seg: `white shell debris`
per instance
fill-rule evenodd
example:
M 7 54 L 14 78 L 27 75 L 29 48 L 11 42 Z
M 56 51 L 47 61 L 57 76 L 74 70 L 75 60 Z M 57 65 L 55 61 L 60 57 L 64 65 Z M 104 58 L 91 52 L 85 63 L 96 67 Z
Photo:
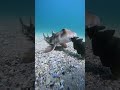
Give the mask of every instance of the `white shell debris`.
M 80 60 L 78 56 L 75 54 L 77 54 L 76 50 L 74 50 L 72 46 L 72 42 L 68 43 L 68 48 L 63 49 L 62 51 L 60 50 L 55 50 L 51 52 L 46 53 L 42 53 L 48 45 L 44 40 L 42 36 L 40 37 L 36 37 L 36 40 L 35 55 L 36 53 L 35 58 L 36 58 L 35 63 L 35 68 L 36 84 L 35 86 L 36 90 L 67 90 L 69 86 L 69 89 L 72 90 L 84 90 L 84 86 L 85 80 L 84 82 L 85 72 L 85 60 Z M 42 77 L 42 81 L 41 79 Z

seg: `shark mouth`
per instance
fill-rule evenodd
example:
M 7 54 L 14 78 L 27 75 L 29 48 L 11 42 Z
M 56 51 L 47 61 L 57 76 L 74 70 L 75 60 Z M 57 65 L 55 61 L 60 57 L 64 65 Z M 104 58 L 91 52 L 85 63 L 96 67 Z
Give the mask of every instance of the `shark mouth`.
M 49 36 L 48 33 L 46 37 L 44 33 L 43 34 L 44 39 L 49 45 L 51 46 L 49 46 L 45 49 L 45 53 L 49 52 L 53 50 L 54 50 L 57 45 L 61 45 L 62 47 L 67 48 L 67 47 L 66 43 L 71 42 L 71 38 L 76 37 L 77 37 L 77 34 L 76 33 L 71 31 L 72 30 L 65 29 L 60 30 L 62 31 L 55 33 L 56 32 L 52 31 L 52 36 Z

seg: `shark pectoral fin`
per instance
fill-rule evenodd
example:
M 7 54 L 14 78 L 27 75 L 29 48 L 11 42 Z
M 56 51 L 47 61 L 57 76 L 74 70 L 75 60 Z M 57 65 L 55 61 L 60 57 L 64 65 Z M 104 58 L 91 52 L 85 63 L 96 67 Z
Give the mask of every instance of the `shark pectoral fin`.
M 49 46 L 45 49 L 44 53 L 50 52 L 51 51 L 55 49 L 56 45 L 51 45 L 53 46 Z
M 60 45 L 65 48 L 67 48 L 67 47 L 66 43 L 61 43 Z

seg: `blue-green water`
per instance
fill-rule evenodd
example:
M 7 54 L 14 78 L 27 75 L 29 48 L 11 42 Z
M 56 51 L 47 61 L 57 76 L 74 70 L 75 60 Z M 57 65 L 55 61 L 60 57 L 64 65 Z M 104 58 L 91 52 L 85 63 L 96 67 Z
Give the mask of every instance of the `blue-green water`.
M 86 6 L 85 4 L 85 9 L 90 11 L 94 13 L 99 16 L 102 20 L 103 24 L 110 25 L 108 26 L 113 26 L 114 25 L 119 27 L 120 23 L 120 19 L 119 21 L 120 17 L 120 9 L 119 11 L 120 7 L 120 0 L 86 0 L 85 2 Z
M 79 36 L 83 38 L 86 36 L 84 36 L 85 34 L 85 0 L 35 0 L 35 22 L 36 32 L 36 36 L 40 34 L 38 33 L 51 33 L 52 29 L 53 30 L 56 32 L 60 31 L 63 28 L 67 28 L 77 33 L 78 35 Z
M 35 7 L 34 9 L 35 5 L 35 1 L 33 0 L 1 0 L 0 5 L 0 17 L 3 16 L 5 16 L 2 18 L 6 20 L 6 17 L 9 16 L 9 17 L 12 16 L 16 17 L 17 16 L 34 16 L 34 13 L 35 9 L 34 11 Z

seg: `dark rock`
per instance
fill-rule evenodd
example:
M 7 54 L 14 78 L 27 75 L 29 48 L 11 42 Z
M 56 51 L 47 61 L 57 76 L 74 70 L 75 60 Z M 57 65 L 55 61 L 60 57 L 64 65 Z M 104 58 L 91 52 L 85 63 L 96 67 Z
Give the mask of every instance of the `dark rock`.
M 65 72 L 62 72 L 62 75 L 65 75 Z
M 85 42 L 81 41 L 84 40 L 79 38 L 79 37 L 75 37 L 70 39 L 72 40 L 74 49 L 78 51 L 77 52 L 78 54 L 82 54 L 81 55 L 84 59 L 85 55 Z

